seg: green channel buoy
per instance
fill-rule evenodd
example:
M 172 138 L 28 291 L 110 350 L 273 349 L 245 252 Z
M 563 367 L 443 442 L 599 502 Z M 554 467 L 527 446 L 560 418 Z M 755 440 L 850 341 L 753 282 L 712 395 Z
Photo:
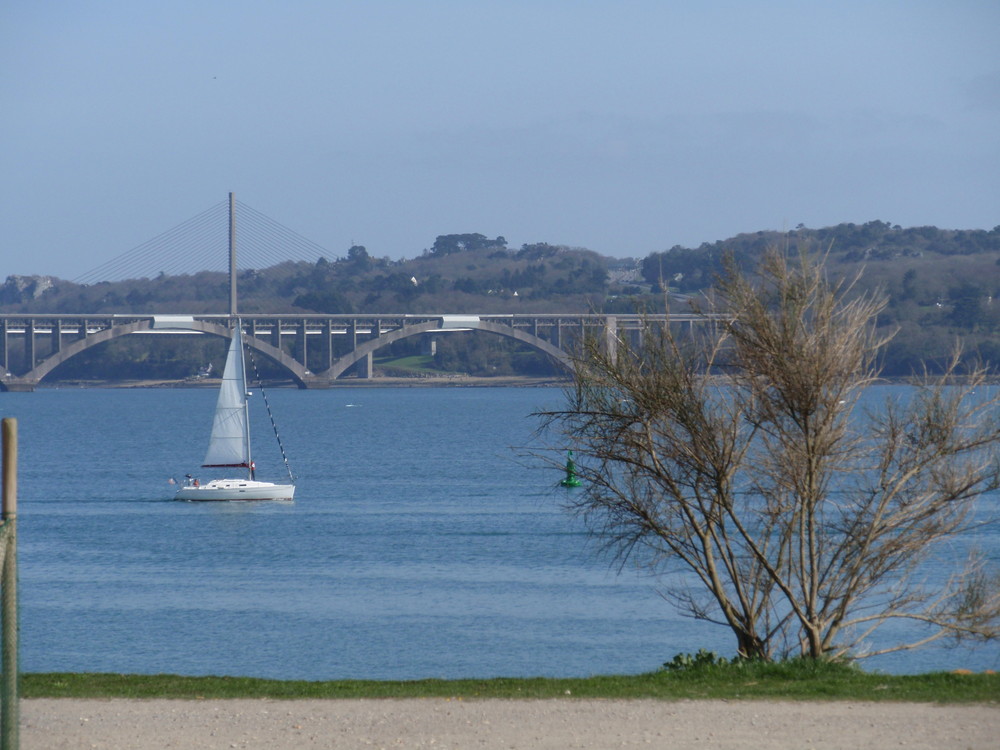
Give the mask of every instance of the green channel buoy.
M 568 453 L 568 458 L 565 468 L 566 476 L 560 483 L 561 486 L 566 487 L 577 487 L 581 486 L 581 482 L 577 477 L 575 464 L 572 457 L 573 453 L 571 449 Z

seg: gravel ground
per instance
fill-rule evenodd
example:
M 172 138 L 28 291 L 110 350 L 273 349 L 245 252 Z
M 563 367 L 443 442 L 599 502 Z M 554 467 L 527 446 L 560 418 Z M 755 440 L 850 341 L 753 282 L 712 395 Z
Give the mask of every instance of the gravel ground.
M 922 704 L 826 702 L 766 702 L 607 700 L 470 701 L 438 699 L 396 700 L 209 700 L 205 701 L 34 699 L 21 701 L 21 746 L 28 750 L 83 749 L 148 750 L 166 748 L 189 750 L 248 748 L 274 750 L 310 750 L 322 748 L 518 748 L 547 749 L 637 747 L 789 750 L 871 748 L 911 748 L 975 750 L 1000 747 L 1000 705 L 943 706 Z

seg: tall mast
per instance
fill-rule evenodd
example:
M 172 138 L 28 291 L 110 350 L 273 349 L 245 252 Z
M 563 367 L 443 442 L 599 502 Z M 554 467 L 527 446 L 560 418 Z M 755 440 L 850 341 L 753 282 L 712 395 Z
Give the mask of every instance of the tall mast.
M 230 317 L 235 319 L 237 315 L 237 296 L 236 245 L 235 202 L 234 193 L 230 192 L 229 195 L 229 291 L 229 313 Z
M 240 365 L 238 375 L 240 379 L 241 393 L 243 404 L 245 456 L 248 475 L 249 480 L 255 480 L 255 474 L 253 466 L 250 431 L 249 397 L 246 380 L 246 365 L 245 360 L 246 352 L 244 346 L 240 321 L 236 319 L 233 334 L 238 343 L 239 356 L 238 360 Z
M 242 337 L 241 325 L 237 315 L 237 281 L 236 258 L 236 229 L 235 198 L 234 193 L 229 192 L 229 313 L 233 327 L 233 336 L 238 345 L 239 379 L 243 409 L 245 453 L 248 475 L 252 481 L 254 474 L 250 443 L 249 407 L 246 384 L 246 375 Z

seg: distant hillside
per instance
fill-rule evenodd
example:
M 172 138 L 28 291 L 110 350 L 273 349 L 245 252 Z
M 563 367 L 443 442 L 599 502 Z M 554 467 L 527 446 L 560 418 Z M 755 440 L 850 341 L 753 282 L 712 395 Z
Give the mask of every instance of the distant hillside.
M 906 376 L 928 362 L 933 369 L 947 359 L 956 336 L 962 338 L 968 351 L 1000 367 L 1000 302 L 1000 226 L 992 230 L 944 230 L 933 227 L 904 228 L 875 220 L 862 225 L 846 224 L 820 229 L 797 228 L 786 233 L 762 231 L 692 248 L 677 246 L 641 259 L 611 259 L 585 249 L 539 243 L 509 249 L 504 238 L 472 234 L 441 235 L 420 257 L 396 261 L 372 257 L 363 246 L 350 247 L 343 258 L 286 264 L 239 272 L 240 310 L 249 313 L 458 313 L 629 312 L 662 310 L 667 296 L 672 310 L 681 311 L 687 298 L 709 290 L 726 252 L 750 269 L 768 246 L 825 254 L 830 278 L 850 277 L 862 270 L 860 289 L 882 288 L 890 302 L 881 324 L 898 331 L 887 356 L 886 374 Z M 81 285 L 51 277 L 9 277 L 0 288 L 0 311 L 11 313 L 223 313 L 228 307 L 228 280 L 223 273 L 203 273 Z M 487 336 L 454 337 L 428 366 L 479 374 L 543 374 L 551 367 L 543 359 L 508 342 L 484 342 Z M 162 356 L 173 374 L 205 363 L 186 360 L 182 351 Z M 393 356 L 419 355 L 418 342 L 396 344 Z M 116 343 L 125 358 L 137 356 L 134 344 Z M 108 358 L 104 352 L 90 366 Z M 74 370 L 73 359 L 63 367 Z M 88 367 L 82 358 L 77 369 Z
M 998 368 L 1000 362 L 1000 225 L 992 230 L 945 230 L 932 227 L 901 228 L 878 220 L 861 225 L 847 224 L 816 230 L 799 227 L 787 233 L 765 232 L 746 234 L 695 249 L 676 247 L 649 256 L 642 261 L 643 280 L 656 288 L 666 286 L 676 293 L 697 294 L 709 287 L 727 251 L 749 269 L 767 246 L 784 248 L 793 253 L 802 249 L 826 256 L 826 269 L 831 279 L 851 278 L 860 271 L 859 291 L 882 289 L 888 298 L 888 308 L 879 321 L 886 331 L 898 330 L 887 352 L 885 371 L 888 375 L 906 375 L 919 372 L 925 362 L 934 371 L 948 360 L 957 337 L 963 341 L 967 357 L 978 357 Z
M 599 309 L 609 291 L 608 264 L 614 262 L 589 250 L 544 244 L 526 245 L 517 250 L 508 249 L 502 237 L 490 240 L 479 234 L 439 236 L 432 249 L 415 259 L 395 261 L 371 257 L 363 246 L 350 247 L 345 257 L 333 260 L 321 259 L 316 263 L 286 263 L 264 269 L 242 270 L 238 276 L 240 310 L 246 312 L 289 313 L 513 312 L 576 311 Z M 156 277 L 82 285 L 51 277 L 9 277 L 0 290 L 0 312 L 138 313 L 143 312 L 225 313 L 228 308 L 228 276 L 222 272 L 203 272 L 192 275 Z

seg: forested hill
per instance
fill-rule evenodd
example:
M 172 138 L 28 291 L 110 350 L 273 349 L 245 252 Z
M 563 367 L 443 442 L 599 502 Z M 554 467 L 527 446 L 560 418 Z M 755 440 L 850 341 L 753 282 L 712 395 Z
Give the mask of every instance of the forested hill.
M 967 350 L 1000 367 L 1000 237 L 1000 226 L 990 230 L 948 230 L 931 227 L 904 228 L 879 221 L 815 229 L 800 226 L 788 232 L 760 231 L 693 248 L 676 246 L 640 259 L 612 259 L 585 249 L 540 243 L 509 248 L 504 238 L 472 234 L 442 235 L 418 257 L 396 261 L 375 257 L 363 246 L 350 247 L 343 257 L 239 271 L 240 310 L 247 313 L 504 313 L 657 311 L 663 308 L 666 289 L 672 310 L 681 312 L 687 298 L 709 289 L 726 252 L 749 269 L 768 246 L 824 254 L 831 279 L 862 272 L 862 288 L 884 288 L 890 301 L 881 325 L 898 329 L 886 363 L 886 374 L 905 375 L 919 369 L 925 360 L 933 366 L 947 359 L 956 336 L 963 338 Z M 10 313 L 225 313 L 228 303 L 228 282 L 225 273 L 204 272 L 191 275 L 148 278 L 80 285 L 53 277 L 9 277 L 0 289 L 0 311 Z M 483 365 L 490 371 L 517 372 L 516 355 L 502 368 Z M 451 368 L 462 361 L 461 354 L 452 353 Z
M 1000 364 L 1000 225 L 991 230 L 948 230 L 931 227 L 906 228 L 876 220 L 862 225 L 846 224 L 815 230 L 800 226 L 789 232 L 765 231 L 741 235 L 695 249 L 676 246 L 662 253 L 653 253 L 642 261 L 643 276 L 649 283 L 662 278 L 673 292 L 696 295 L 711 285 L 727 251 L 744 267 L 751 268 L 767 247 L 786 248 L 791 254 L 803 249 L 823 256 L 830 279 L 852 278 L 860 272 L 859 292 L 880 288 L 888 297 L 888 306 L 879 321 L 885 332 L 897 331 L 888 347 L 885 374 L 900 376 L 920 372 L 925 362 L 933 372 L 947 363 L 957 338 L 962 340 L 967 358 L 979 357 L 997 369 Z

